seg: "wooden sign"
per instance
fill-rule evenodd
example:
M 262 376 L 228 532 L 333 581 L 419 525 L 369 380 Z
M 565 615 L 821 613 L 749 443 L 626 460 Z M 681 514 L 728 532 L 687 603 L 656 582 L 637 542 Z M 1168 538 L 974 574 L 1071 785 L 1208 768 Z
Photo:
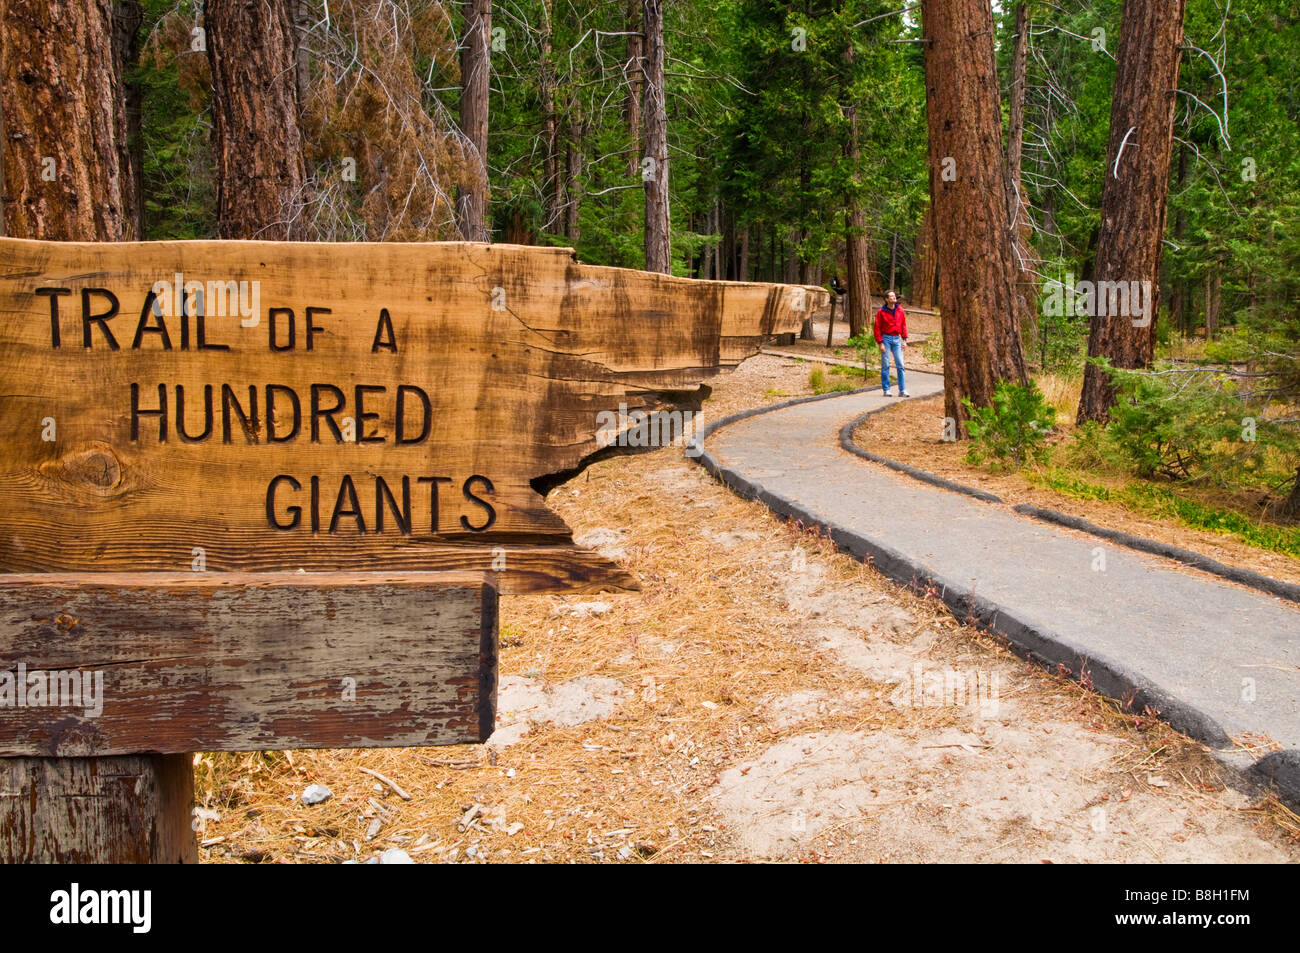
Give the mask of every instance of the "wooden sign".
M 579 264 L 568 249 L 468 244 L 340 244 L 244 242 L 56 243 L 0 240 L 0 572 L 151 570 L 467 570 L 492 572 L 501 590 L 633 588 L 636 581 L 601 556 L 575 548 L 568 525 L 546 507 L 541 491 L 578 469 L 611 440 L 609 421 L 636 421 L 638 412 L 689 406 L 708 392 L 699 383 L 755 353 L 768 336 L 797 329 L 826 292 L 795 286 L 699 281 Z
M 141 574 L 49 574 L 0 576 L 0 756 L 81 757 L 150 752 L 165 753 L 321 747 L 426 746 L 486 741 L 495 724 L 497 622 L 495 589 L 482 573 L 376 573 Z

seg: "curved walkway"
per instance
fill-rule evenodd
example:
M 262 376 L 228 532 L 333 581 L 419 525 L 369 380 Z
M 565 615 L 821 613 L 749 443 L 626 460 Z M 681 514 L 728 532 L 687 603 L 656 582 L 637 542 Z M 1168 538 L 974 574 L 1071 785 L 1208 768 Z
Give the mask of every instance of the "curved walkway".
M 1002 506 L 938 488 L 851 455 L 839 446 L 839 430 L 859 415 L 897 402 L 876 390 L 790 401 L 716 422 L 702 432 L 699 462 L 741 496 L 759 499 L 783 517 L 823 527 L 838 545 L 900 583 L 939 595 L 959 617 L 1001 634 L 1022 654 L 1069 673 L 1138 711 L 1150 707 L 1170 724 L 1214 749 L 1218 757 L 1257 780 L 1274 784 L 1287 802 L 1300 805 L 1300 607 L 1267 594 L 1242 588 L 1160 558 L 1018 515 Z M 942 378 L 908 371 L 909 385 L 914 398 L 942 392 Z M 1258 747 L 1264 738 L 1283 746 L 1280 752 Z

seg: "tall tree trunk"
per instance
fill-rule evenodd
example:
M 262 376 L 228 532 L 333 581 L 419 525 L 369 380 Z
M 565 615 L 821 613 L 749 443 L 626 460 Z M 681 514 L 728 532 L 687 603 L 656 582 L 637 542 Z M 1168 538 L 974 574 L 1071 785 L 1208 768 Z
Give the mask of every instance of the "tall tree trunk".
M 10 236 L 57 241 L 120 241 L 135 234 L 127 191 L 125 98 L 114 45 L 112 0 L 11 0 L 0 4 L 0 105 L 5 129 L 0 144 L 4 232 Z M 0 862 L 91 863 L 197 862 L 197 847 L 188 822 L 193 800 L 193 775 L 190 755 L 137 755 L 94 758 L 0 758 L 0 839 Z M 133 567 L 139 569 L 174 568 L 155 564 Z
M 854 203 L 847 214 L 845 236 L 847 265 L 846 272 L 847 293 L 845 297 L 845 306 L 850 338 L 863 333 L 871 326 L 871 288 L 867 241 L 865 233 L 865 216 L 860 206 Z
M 295 13 L 296 47 L 296 73 L 297 91 L 300 108 L 307 102 L 310 86 L 310 49 L 306 40 L 313 23 L 313 12 L 311 0 L 296 0 Z
M 571 112 L 567 131 L 566 146 L 564 190 L 565 194 L 564 215 L 564 233 L 567 240 L 576 246 L 580 238 L 580 216 L 583 166 L 583 142 L 585 130 L 579 110 L 579 104 L 575 103 Z
M 0 111 L 4 125 L 2 152 L 5 233 L 12 237 L 53 240 L 114 241 L 133 234 L 129 171 L 124 162 L 127 141 L 124 98 L 113 42 L 112 0 L 9 0 L 0 6 Z
M 124 106 L 125 134 L 120 146 L 122 152 L 121 165 L 124 175 L 123 195 L 128 214 L 129 227 L 124 232 L 125 239 L 143 239 L 144 233 L 142 104 L 143 92 L 140 83 L 130 80 L 130 74 L 138 66 L 143 12 L 140 0 L 114 0 L 114 49 L 115 69 L 122 82 Z
M 1218 331 L 1221 305 L 1222 270 L 1219 262 L 1213 261 L 1210 265 L 1205 277 L 1205 324 L 1207 340 L 1214 340 Z
M 739 243 L 738 272 L 736 276 L 737 280 L 744 281 L 750 281 L 750 229 L 747 227 L 742 230 Z
M 626 61 L 624 67 L 624 80 L 628 88 L 625 103 L 625 122 L 631 144 L 628 162 L 628 176 L 634 179 L 639 175 L 641 146 L 641 101 L 644 85 L 643 42 L 641 15 L 641 0 L 627 0 L 625 19 L 626 43 Z
M 866 218 L 861 200 L 855 191 L 847 199 L 846 227 L 847 277 L 846 313 L 850 337 L 863 333 L 871 323 L 871 296 L 870 265 L 866 232 Z M 849 133 L 846 150 L 853 181 L 857 182 L 861 160 L 857 106 L 851 102 L 845 108 Z M 844 53 L 850 70 L 855 56 L 851 44 Z
M 1186 0 L 1125 0 L 1118 48 L 1100 232 L 1095 270 L 1096 281 L 1151 282 L 1146 326 L 1135 326 L 1133 317 L 1107 315 L 1101 306 L 1091 320 L 1088 351 L 1090 357 L 1106 357 L 1117 368 L 1146 368 L 1152 359 L 1158 310 L 1161 245 L 1164 236 L 1174 120 Z M 1107 421 L 1116 396 L 1108 374 L 1090 363 L 1086 368 L 1077 421 Z
M 1013 252 L 1008 224 L 1001 138 L 1001 110 L 994 51 L 993 18 L 988 0 L 922 0 L 925 52 L 931 196 L 938 262 L 943 275 L 940 291 L 944 348 L 945 412 L 964 431 L 965 397 L 977 406 L 990 405 L 996 384 L 1002 380 L 1025 384 L 1027 373 L 1016 318 L 1020 269 Z
M 1022 163 L 1024 135 L 1028 37 L 1028 0 L 1021 0 L 1016 4 L 1015 17 L 1015 32 L 1012 60 L 1012 72 L 1009 93 L 1009 117 L 1006 155 L 1007 159 L 1008 185 L 1007 194 L 1008 220 L 1018 232 L 1022 217 L 1027 218 L 1027 209 L 1022 182 Z
M 650 167 L 642 171 L 645 193 L 645 271 L 670 273 L 670 241 L 669 178 L 665 92 L 665 57 L 662 0 L 642 0 L 645 78 L 643 113 L 644 128 L 643 141 L 644 158 L 651 160 Z
M 912 301 L 915 306 L 922 309 L 932 309 L 935 303 L 937 276 L 937 258 L 935 254 L 933 226 L 932 207 L 927 203 L 916 238 L 915 261 L 912 284 Z
M 1006 153 L 1007 171 L 1007 205 L 1009 226 L 1012 230 L 1013 248 L 1022 272 L 1022 279 L 1029 277 L 1023 274 L 1024 264 L 1032 260 L 1032 229 L 1028 198 L 1023 186 L 1022 175 L 1029 20 L 1028 16 L 1029 0 L 1019 0 L 1015 12 L 1015 35 L 1012 60 L 1012 73 L 1009 94 L 1009 117 Z M 1018 285 L 1019 297 L 1018 324 L 1027 335 L 1035 324 L 1034 317 L 1036 294 L 1033 281 L 1021 280 Z
M 294 0 L 207 0 L 205 7 L 207 49 L 212 75 L 212 105 L 219 238 L 285 240 L 302 234 L 296 220 L 303 203 L 306 174 L 298 116 L 297 47 L 292 15 Z
M 1186 334 L 1190 323 L 1187 319 L 1188 303 L 1186 289 L 1186 280 L 1171 276 L 1170 284 L 1172 289 L 1170 308 L 1171 320 L 1181 333 Z M 1180 143 L 1178 151 L 1177 188 L 1180 193 L 1186 181 L 1187 170 L 1188 150 L 1185 144 Z M 1173 235 L 1174 243 L 1180 247 L 1187 230 L 1187 214 L 1185 208 L 1180 208 L 1176 214 Z
M 898 233 L 896 228 L 892 235 L 890 261 L 890 272 L 888 286 L 888 290 L 896 290 L 895 280 L 896 276 Z
M 545 22 L 542 29 L 538 84 L 543 128 L 543 161 L 544 231 L 553 232 L 562 230 L 562 186 L 560 170 L 558 123 L 556 111 L 556 79 L 552 58 L 553 17 L 550 0 L 546 0 L 544 7 Z
M 460 57 L 462 83 L 460 105 L 460 125 L 471 146 L 472 184 L 460 190 L 457 199 L 457 225 L 462 238 L 467 241 L 484 242 L 491 240 L 487 223 L 488 191 L 488 175 L 487 166 L 491 15 L 492 0 L 465 0 L 463 6 L 465 25 Z
M 1288 496 L 1281 504 L 1279 510 L 1279 515 L 1289 520 L 1300 520 L 1300 468 L 1298 468 L 1293 479 L 1292 488 Z

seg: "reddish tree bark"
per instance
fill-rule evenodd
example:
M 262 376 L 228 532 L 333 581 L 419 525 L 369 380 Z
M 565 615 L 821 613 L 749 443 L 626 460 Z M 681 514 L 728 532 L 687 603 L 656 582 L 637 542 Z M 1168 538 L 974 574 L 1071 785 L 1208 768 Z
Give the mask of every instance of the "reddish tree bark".
M 219 238 L 232 239 L 286 240 L 296 235 L 296 218 L 303 203 L 306 175 L 298 116 L 297 41 L 293 20 L 294 0 L 207 0 L 205 7 L 206 43 L 213 81 L 212 107 Z
M 923 0 L 931 196 L 938 266 L 943 276 L 940 287 L 945 383 L 945 412 L 964 431 L 964 397 L 977 406 L 990 404 L 997 382 L 1004 380 L 1025 384 L 1027 373 L 1016 319 L 1019 297 L 1020 268 L 1013 251 L 1007 213 L 999 88 L 994 53 L 994 26 L 989 0 Z
M 652 272 L 671 273 L 670 218 L 668 185 L 669 177 L 665 91 L 665 57 L 662 0 L 642 0 L 642 21 L 644 48 L 643 161 L 649 160 L 648 168 L 643 165 L 643 179 L 645 195 L 645 269 Z
M 916 308 L 929 309 L 934 307 L 936 295 L 936 283 L 938 278 L 937 261 L 935 254 L 932 213 L 931 206 L 927 204 L 918 231 L 916 239 L 915 261 L 912 280 L 911 302 Z
M 0 5 L 0 107 L 4 127 L 0 150 L 3 180 L 4 230 L 11 237 L 54 240 L 113 241 L 135 236 L 130 203 L 130 172 L 126 157 L 126 114 L 119 58 L 114 55 L 113 0 L 11 0 Z
M 460 105 L 460 122 L 462 131 L 469 141 L 472 184 L 460 190 L 457 197 L 457 225 L 463 240 L 485 242 L 490 239 L 487 221 L 488 191 L 487 150 L 488 142 L 491 14 L 492 0 L 467 0 L 463 5 L 465 25 L 460 55 L 462 86 Z
M 1096 282 L 1151 282 L 1145 318 L 1106 313 L 1111 309 L 1099 306 L 1091 322 L 1088 349 L 1089 357 L 1107 357 L 1116 368 L 1147 368 L 1153 356 L 1159 297 L 1160 258 L 1167 205 L 1175 111 L 1186 0 L 1124 0 L 1119 41 L 1101 219 L 1094 273 Z M 1116 397 L 1109 375 L 1090 363 L 1086 369 L 1077 420 L 1107 422 Z

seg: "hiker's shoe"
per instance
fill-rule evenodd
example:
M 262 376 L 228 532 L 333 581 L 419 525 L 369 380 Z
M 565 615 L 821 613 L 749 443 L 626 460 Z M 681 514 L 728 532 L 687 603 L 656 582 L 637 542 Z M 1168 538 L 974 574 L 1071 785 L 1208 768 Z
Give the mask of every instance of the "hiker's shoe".
M 891 391 L 887 389 L 886 389 L 884 390 L 883 391 L 883 396 L 887 397 L 892 396 Z
M 903 397 L 909 397 L 911 396 L 909 391 L 905 390 L 904 389 L 901 393 L 902 398 Z

